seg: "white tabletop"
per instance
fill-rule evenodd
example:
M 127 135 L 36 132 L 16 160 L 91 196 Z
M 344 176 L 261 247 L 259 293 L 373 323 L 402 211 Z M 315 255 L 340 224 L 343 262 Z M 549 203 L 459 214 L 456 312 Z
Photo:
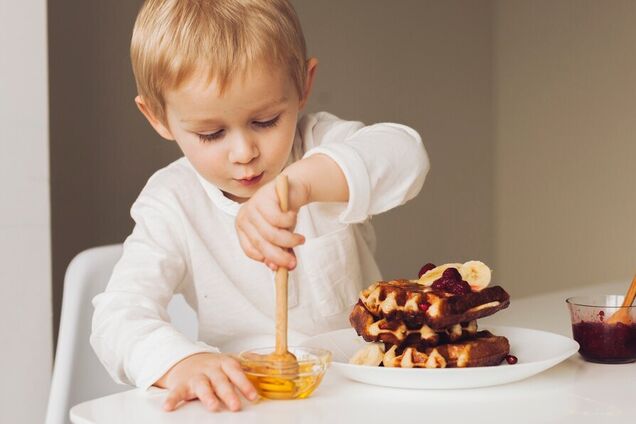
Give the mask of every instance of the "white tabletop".
M 499 423 L 503 421 L 537 423 L 611 423 L 633 422 L 636 415 L 636 363 L 620 365 L 604 365 L 585 362 L 577 354 L 566 361 L 536 376 L 514 383 L 487 388 L 456 390 L 406 390 L 367 385 L 344 379 L 335 372 L 329 370 L 323 383 L 310 398 L 296 401 L 261 401 L 255 404 L 244 402 L 243 411 L 237 413 L 223 412 L 214 414 L 205 410 L 199 402 L 191 402 L 171 413 L 166 413 L 160 408 L 166 393 L 160 390 L 132 390 L 82 403 L 71 409 L 71 421 L 76 424 L 115 423 L 119 424 L 142 423 L 170 424 L 175 423 L 301 423 L 346 422 L 383 423 L 404 420 L 423 422 L 430 420 L 441 422 Z M 492 324 L 533 328 L 570 336 L 570 321 L 564 299 L 570 295 L 591 294 L 622 294 L 629 284 L 621 282 L 567 290 L 512 301 L 509 308 L 479 322 L 481 326 Z

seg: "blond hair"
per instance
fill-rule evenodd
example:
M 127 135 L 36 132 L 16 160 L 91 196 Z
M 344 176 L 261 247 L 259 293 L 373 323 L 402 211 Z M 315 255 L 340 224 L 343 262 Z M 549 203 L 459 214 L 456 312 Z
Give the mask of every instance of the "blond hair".
M 165 111 L 164 92 L 169 89 L 175 89 L 196 71 L 203 70 L 208 72 L 209 81 L 217 79 L 221 91 L 238 75 L 244 75 L 250 65 L 261 60 L 286 67 L 301 99 L 306 76 L 306 45 L 297 15 L 288 0 L 147 0 L 142 6 L 135 23 L 131 43 L 131 59 L 138 92 L 156 117 L 165 123 Z

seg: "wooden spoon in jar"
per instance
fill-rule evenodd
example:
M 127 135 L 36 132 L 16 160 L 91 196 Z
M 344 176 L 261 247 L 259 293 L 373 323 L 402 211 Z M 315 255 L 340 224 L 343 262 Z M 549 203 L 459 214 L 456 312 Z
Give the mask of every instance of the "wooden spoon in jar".
M 635 275 L 628 290 L 626 294 L 623 302 L 620 309 L 615 312 L 611 315 L 607 321 L 608 324 L 613 324 L 622 323 L 628 325 L 632 323 L 632 319 L 630 313 L 630 308 L 636 296 L 636 275 Z
M 266 360 L 271 361 L 271 367 L 276 373 L 296 375 L 298 371 L 298 364 L 296 356 L 288 351 L 287 340 L 288 306 L 288 269 L 284 267 L 278 267 L 275 277 L 276 295 L 276 330 L 275 351 L 271 354 L 267 355 Z M 288 211 L 288 180 L 286 175 L 279 174 L 276 180 L 276 190 L 281 209 L 284 213 Z

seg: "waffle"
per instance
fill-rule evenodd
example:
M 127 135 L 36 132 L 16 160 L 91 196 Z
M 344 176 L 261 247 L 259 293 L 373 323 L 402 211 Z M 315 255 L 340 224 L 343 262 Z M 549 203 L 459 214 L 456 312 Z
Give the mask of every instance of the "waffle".
M 383 367 L 420 368 L 442 368 L 494 366 L 500 364 L 509 353 L 510 348 L 508 340 L 504 337 L 494 335 L 488 331 L 478 331 L 473 338 L 461 342 L 451 343 L 420 349 L 413 347 L 400 348 L 393 346 L 385 353 L 382 362 Z
M 499 286 L 487 287 L 480 291 L 459 295 L 455 295 L 426 286 L 410 280 L 394 280 L 374 283 L 360 293 L 358 305 L 362 305 L 372 316 L 375 321 L 385 319 L 388 323 L 401 322 L 409 329 L 422 329 L 425 325 L 433 330 L 441 330 L 456 324 L 465 323 L 487 316 L 507 307 L 509 303 L 509 294 Z
M 424 323 L 414 327 L 412 320 L 408 325 L 401 319 L 388 320 L 385 318 L 377 319 L 367 310 L 360 300 L 354 307 L 349 317 L 351 325 L 366 342 L 382 342 L 389 345 L 410 346 L 421 348 L 462 340 L 473 335 L 477 332 L 477 325 L 475 320 L 458 323 L 436 331 Z

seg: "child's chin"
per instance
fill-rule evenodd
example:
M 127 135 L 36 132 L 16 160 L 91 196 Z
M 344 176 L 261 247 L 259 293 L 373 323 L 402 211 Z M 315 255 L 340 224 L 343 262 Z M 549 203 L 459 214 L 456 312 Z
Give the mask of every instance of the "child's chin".
M 224 196 L 238 203 L 243 203 L 248 200 L 254 194 L 255 190 L 254 188 L 245 188 L 241 190 L 231 190 L 233 191 L 226 190 L 222 190 Z

